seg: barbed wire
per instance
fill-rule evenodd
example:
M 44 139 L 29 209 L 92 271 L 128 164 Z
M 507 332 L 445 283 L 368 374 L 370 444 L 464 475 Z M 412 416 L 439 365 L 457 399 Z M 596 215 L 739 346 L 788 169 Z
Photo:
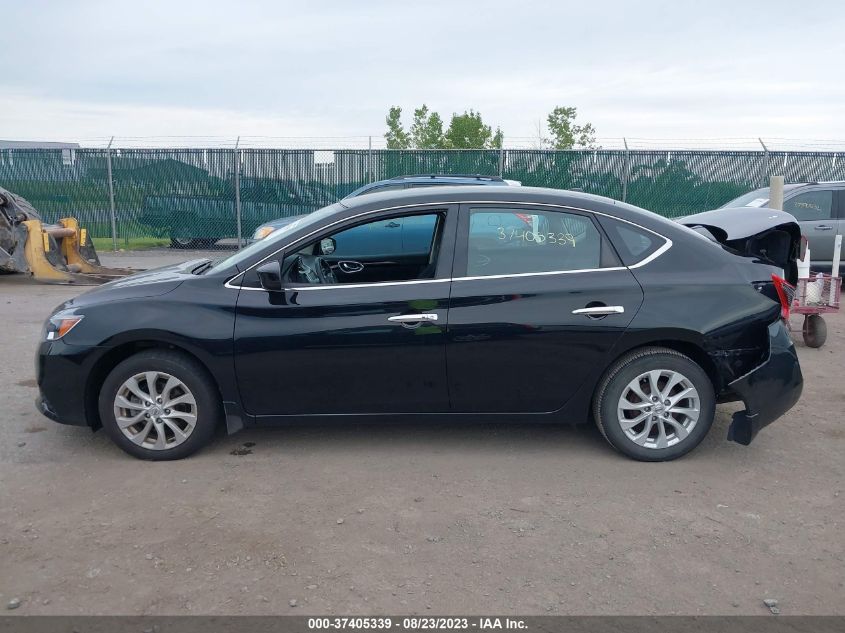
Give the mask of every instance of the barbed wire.
M 383 134 L 339 136 L 283 136 L 249 135 L 235 136 L 215 135 L 103 136 L 60 140 L 69 143 L 78 143 L 81 148 L 148 149 L 259 149 L 324 150 L 382 150 L 388 148 Z M 776 151 L 845 152 L 845 139 L 805 139 L 782 137 L 722 137 L 700 138 L 646 137 L 597 137 L 590 149 L 609 150 L 679 151 L 686 150 L 757 151 Z M 503 143 L 503 149 L 548 150 L 553 148 L 548 140 L 537 136 L 505 136 Z M 22 139 L 5 139 L 14 142 L 26 142 L 28 148 L 38 147 L 38 143 Z

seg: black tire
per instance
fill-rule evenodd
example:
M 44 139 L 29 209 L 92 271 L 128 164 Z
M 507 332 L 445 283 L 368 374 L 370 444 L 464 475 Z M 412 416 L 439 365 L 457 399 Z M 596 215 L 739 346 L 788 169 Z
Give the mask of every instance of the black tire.
M 171 237 L 171 248 L 178 249 L 205 249 L 210 248 L 216 244 L 217 240 L 212 238 L 181 238 Z
M 814 314 L 806 316 L 802 327 L 803 339 L 807 346 L 813 348 L 819 348 L 825 343 L 827 336 L 827 330 L 826 323 L 820 315 Z
M 682 456 L 694 449 L 705 437 L 712 425 L 715 414 L 715 395 L 713 385 L 707 373 L 696 363 L 688 357 L 671 349 L 658 347 L 649 347 L 635 350 L 621 358 L 609 369 L 597 388 L 593 403 L 594 418 L 599 429 L 613 447 L 630 458 L 641 461 L 668 461 Z M 672 445 L 664 448 L 652 448 L 639 445 L 625 433 L 619 420 L 617 407 L 628 384 L 642 374 L 652 370 L 664 370 L 679 373 L 688 380 L 699 394 L 699 417 L 689 434 Z
M 99 395 L 98 406 L 102 426 L 114 443 L 127 453 L 141 459 L 159 461 L 180 459 L 190 455 L 209 443 L 222 417 L 222 408 L 220 398 L 209 374 L 198 362 L 181 353 L 168 350 L 150 350 L 136 354 L 118 364 L 109 374 L 104 382 Z M 124 383 L 132 377 L 148 371 L 162 372 L 174 377 L 185 385 L 196 402 L 196 420 L 193 429 L 185 440 L 171 448 L 156 450 L 139 445 L 130 440 L 118 426 L 114 410 L 115 398 Z

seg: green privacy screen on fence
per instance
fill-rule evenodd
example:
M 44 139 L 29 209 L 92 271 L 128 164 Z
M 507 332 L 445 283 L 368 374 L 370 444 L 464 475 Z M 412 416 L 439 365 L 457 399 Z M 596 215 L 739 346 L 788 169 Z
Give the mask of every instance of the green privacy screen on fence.
M 111 201 L 108 176 L 111 167 L 116 227 L 118 239 L 147 238 L 174 239 L 195 245 L 209 244 L 218 239 L 238 237 L 237 206 L 241 206 L 241 234 L 248 238 L 259 224 L 275 218 L 306 213 L 336 201 L 367 182 L 408 174 L 437 173 L 500 175 L 527 185 L 580 190 L 626 201 L 672 218 L 714 208 L 745 192 L 766 184 L 770 175 L 783 174 L 787 182 L 845 180 L 844 156 L 826 152 L 770 152 L 599 150 L 554 151 L 546 150 L 353 150 L 217 149 L 81 149 L 49 150 L 0 150 L 0 185 L 29 199 L 48 222 L 73 215 L 97 237 L 111 237 Z

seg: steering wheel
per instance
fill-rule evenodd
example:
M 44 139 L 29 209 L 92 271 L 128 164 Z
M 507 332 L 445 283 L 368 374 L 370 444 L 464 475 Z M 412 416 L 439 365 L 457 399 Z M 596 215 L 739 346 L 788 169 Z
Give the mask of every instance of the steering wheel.
M 300 255 L 297 259 L 295 267 L 298 276 L 305 282 L 311 284 L 334 284 L 338 283 L 334 272 L 326 260 L 319 256 L 307 255 Z
M 324 258 L 317 256 L 318 264 L 322 274 L 323 283 L 330 284 L 337 284 L 338 282 L 337 278 L 333 270 L 328 262 Z

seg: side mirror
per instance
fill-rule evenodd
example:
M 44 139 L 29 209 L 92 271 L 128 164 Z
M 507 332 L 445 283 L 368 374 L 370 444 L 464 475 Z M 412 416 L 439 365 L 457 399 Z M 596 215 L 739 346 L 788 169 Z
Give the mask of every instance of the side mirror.
M 279 261 L 274 259 L 259 266 L 256 270 L 262 288 L 269 291 L 282 291 L 282 282 L 281 267 Z
M 336 249 L 336 243 L 335 238 L 329 237 L 321 239 L 319 243 L 319 247 L 320 255 L 330 255 L 334 253 Z

